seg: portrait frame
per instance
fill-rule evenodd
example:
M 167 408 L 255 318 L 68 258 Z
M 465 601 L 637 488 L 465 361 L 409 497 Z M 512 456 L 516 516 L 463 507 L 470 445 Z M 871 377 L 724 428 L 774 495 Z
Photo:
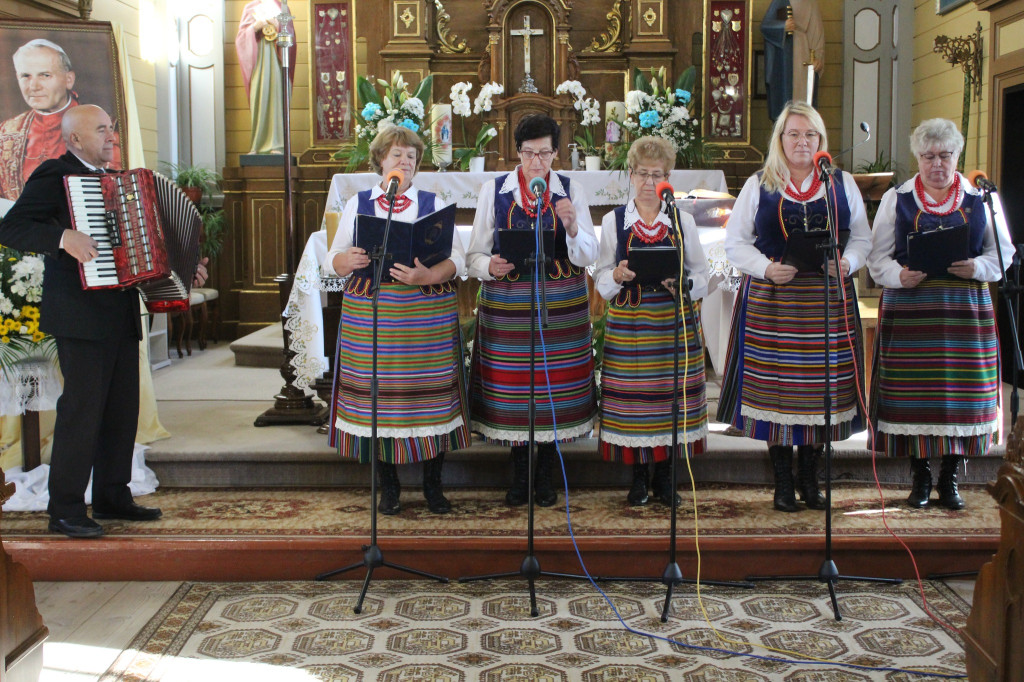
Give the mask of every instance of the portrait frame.
M 936 0 L 936 14 L 941 15 L 945 14 L 967 3 L 969 0 Z
M 30 110 L 19 84 L 12 58 L 15 51 L 30 40 L 42 38 L 54 42 L 62 48 L 70 59 L 75 78 L 72 88 L 79 104 L 95 104 L 103 108 L 112 118 L 118 137 L 120 164 L 125 165 L 129 156 L 125 91 L 113 29 L 109 22 L 32 20 L 26 19 L 0 19 L 0 125 Z

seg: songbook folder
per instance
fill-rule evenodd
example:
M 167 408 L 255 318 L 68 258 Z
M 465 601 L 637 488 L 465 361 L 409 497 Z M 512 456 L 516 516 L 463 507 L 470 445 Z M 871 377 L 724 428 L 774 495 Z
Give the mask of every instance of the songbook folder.
M 515 270 L 521 274 L 533 273 L 534 257 L 537 250 L 535 233 L 534 229 L 500 229 L 495 231 L 496 244 L 499 255 L 507 261 L 515 266 Z M 555 258 L 567 258 L 568 254 L 555 239 L 555 232 L 551 230 L 541 230 L 542 238 L 544 242 L 544 252 L 548 267 Z
M 966 223 L 957 226 L 922 232 L 915 232 L 907 234 L 908 269 L 916 271 L 920 271 L 932 276 L 948 274 L 947 269 L 953 262 L 965 260 L 969 257 L 969 248 L 970 228 Z
M 657 247 L 641 247 L 629 249 L 628 268 L 636 274 L 633 283 L 643 286 L 658 286 L 665 280 L 678 279 L 680 271 L 679 251 L 673 246 L 661 246 Z
M 384 251 L 384 259 L 381 282 L 394 282 L 388 273 L 395 263 L 413 267 L 415 257 L 427 268 L 450 258 L 455 227 L 455 203 L 419 219 L 412 223 L 393 220 L 390 226 L 387 247 Z M 371 215 L 360 215 L 356 217 L 354 244 L 373 256 L 383 244 L 386 219 Z M 374 262 L 370 266 L 354 271 L 354 275 L 373 278 Z
M 823 260 L 823 253 L 831 237 L 829 230 L 795 230 L 789 234 L 781 262 L 781 264 L 795 266 L 800 273 L 812 272 L 817 273 L 822 272 Z M 841 253 L 845 248 L 850 235 L 850 231 L 841 231 L 839 235 L 839 249 Z

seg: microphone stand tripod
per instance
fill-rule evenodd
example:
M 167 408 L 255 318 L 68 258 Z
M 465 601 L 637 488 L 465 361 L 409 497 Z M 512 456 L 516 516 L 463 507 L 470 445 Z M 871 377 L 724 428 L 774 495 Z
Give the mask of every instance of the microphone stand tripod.
M 533 286 L 531 294 L 530 322 L 530 367 L 528 415 L 528 447 L 527 464 L 528 486 L 528 511 L 527 552 L 518 571 L 479 575 L 459 578 L 459 583 L 514 577 L 518 576 L 527 580 L 529 592 L 532 618 L 540 615 L 537 605 L 535 581 L 541 577 L 553 577 L 575 579 L 586 579 L 583 575 L 543 571 L 534 549 L 535 521 L 534 470 L 536 406 L 535 367 L 536 359 L 537 313 L 537 299 L 541 299 L 542 326 L 547 327 L 546 278 L 546 260 L 542 230 L 543 191 L 537 197 L 535 227 L 536 250 L 535 258 L 531 259 L 533 266 Z
M 359 614 L 375 569 L 381 567 L 386 567 L 445 583 L 449 582 L 448 578 L 386 561 L 377 542 L 377 478 L 379 447 L 377 410 L 379 395 L 378 356 L 378 302 L 383 269 L 387 254 L 388 240 L 394 207 L 395 192 L 389 192 L 389 205 L 382 243 L 374 250 L 370 257 L 374 264 L 372 308 L 372 347 L 371 394 L 371 517 L 370 544 L 363 546 L 363 560 L 352 564 L 317 575 L 315 580 L 322 581 L 342 573 L 364 566 L 367 570 L 359 597 L 353 609 L 354 613 Z
M 595 581 L 662 582 L 666 587 L 666 595 L 661 616 L 661 622 L 667 622 L 675 585 L 681 584 L 697 584 L 699 580 L 683 578 L 681 569 L 677 561 L 678 512 L 677 487 L 677 463 L 679 451 L 679 355 L 681 316 L 679 294 L 680 289 L 687 308 L 692 330 L 700 353 L 704 353 L 690 291 L 689 277 L 685 282 L 666 288 L 672 296 L 674 306 L 673 383 L 672 424 L 672 442 L 670 454 L 670 471 L 672 502 L 671 506 L 668 562 L 661 577 L 596 577 Z M 671 207 L 668 211 L 673 231 L 677 236 L 676 250 L 679 254 L 679 263 L 684 264 L 683 234 L 679 226 L 678 208 L 672 200 L 665 199 Z M 753 588 L 752 582 L 701 580 L 701 584 L 719 586 Z
M 839 255 L 837 210 L 832 201 L 833 178 L 831 169 L 821 168 L 820 178 L 824 186 L 829 241 L 818 246 L 822 251 L 823 281 L 823 341 L 825 380 L 825 392 L 823 400 L 824 411 L 825 499 L 825 556 L 817 575 L 759 576 L 747 576 L 748 581 L 789 580 L 816 580 L 827 584 L 835 620 L 841 621 L 842 617 L 837 600 L 835 586 L 838 580 L 844 580 L 893 584 L 901 584 L 903 579 L 840 575 L 832 556 L 832 441 L 831 437 L 832 399 L 830 286 L 829 262 L 835 263 L 837 275 L 837 291 L 844 286 Z

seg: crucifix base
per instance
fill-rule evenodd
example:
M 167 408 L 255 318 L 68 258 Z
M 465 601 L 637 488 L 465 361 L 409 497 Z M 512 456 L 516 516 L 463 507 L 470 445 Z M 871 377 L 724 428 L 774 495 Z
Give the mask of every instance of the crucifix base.
M 527 73 L 525 76 L 519 89 L 519 93 L 539 93 L 531 74 Z

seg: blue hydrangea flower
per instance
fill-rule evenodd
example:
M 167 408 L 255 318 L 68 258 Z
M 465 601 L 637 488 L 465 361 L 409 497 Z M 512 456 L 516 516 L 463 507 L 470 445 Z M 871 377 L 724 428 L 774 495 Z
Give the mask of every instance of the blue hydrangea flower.
M 367 103 L 361 113 L 364 120 L 369 120 L 379 113 L 381 112 L 381 107 L 376 103 L 371 102 Z
M 419 125 L 412 121 L 407 119 L 398 124 L 409 129 L 414 132 L 418 133 L 419 129 Z
M 691 93 L 688 91 L 680 89 L 676 89 L 675 94 L 676 100 L 682 104 L 688 104 L 691 99 Z
M 642 128 L 652 128 L 660 122 L 660 116 L 657 111 L 652 110 L 641 113 L 639 117 L 639 123 Z

